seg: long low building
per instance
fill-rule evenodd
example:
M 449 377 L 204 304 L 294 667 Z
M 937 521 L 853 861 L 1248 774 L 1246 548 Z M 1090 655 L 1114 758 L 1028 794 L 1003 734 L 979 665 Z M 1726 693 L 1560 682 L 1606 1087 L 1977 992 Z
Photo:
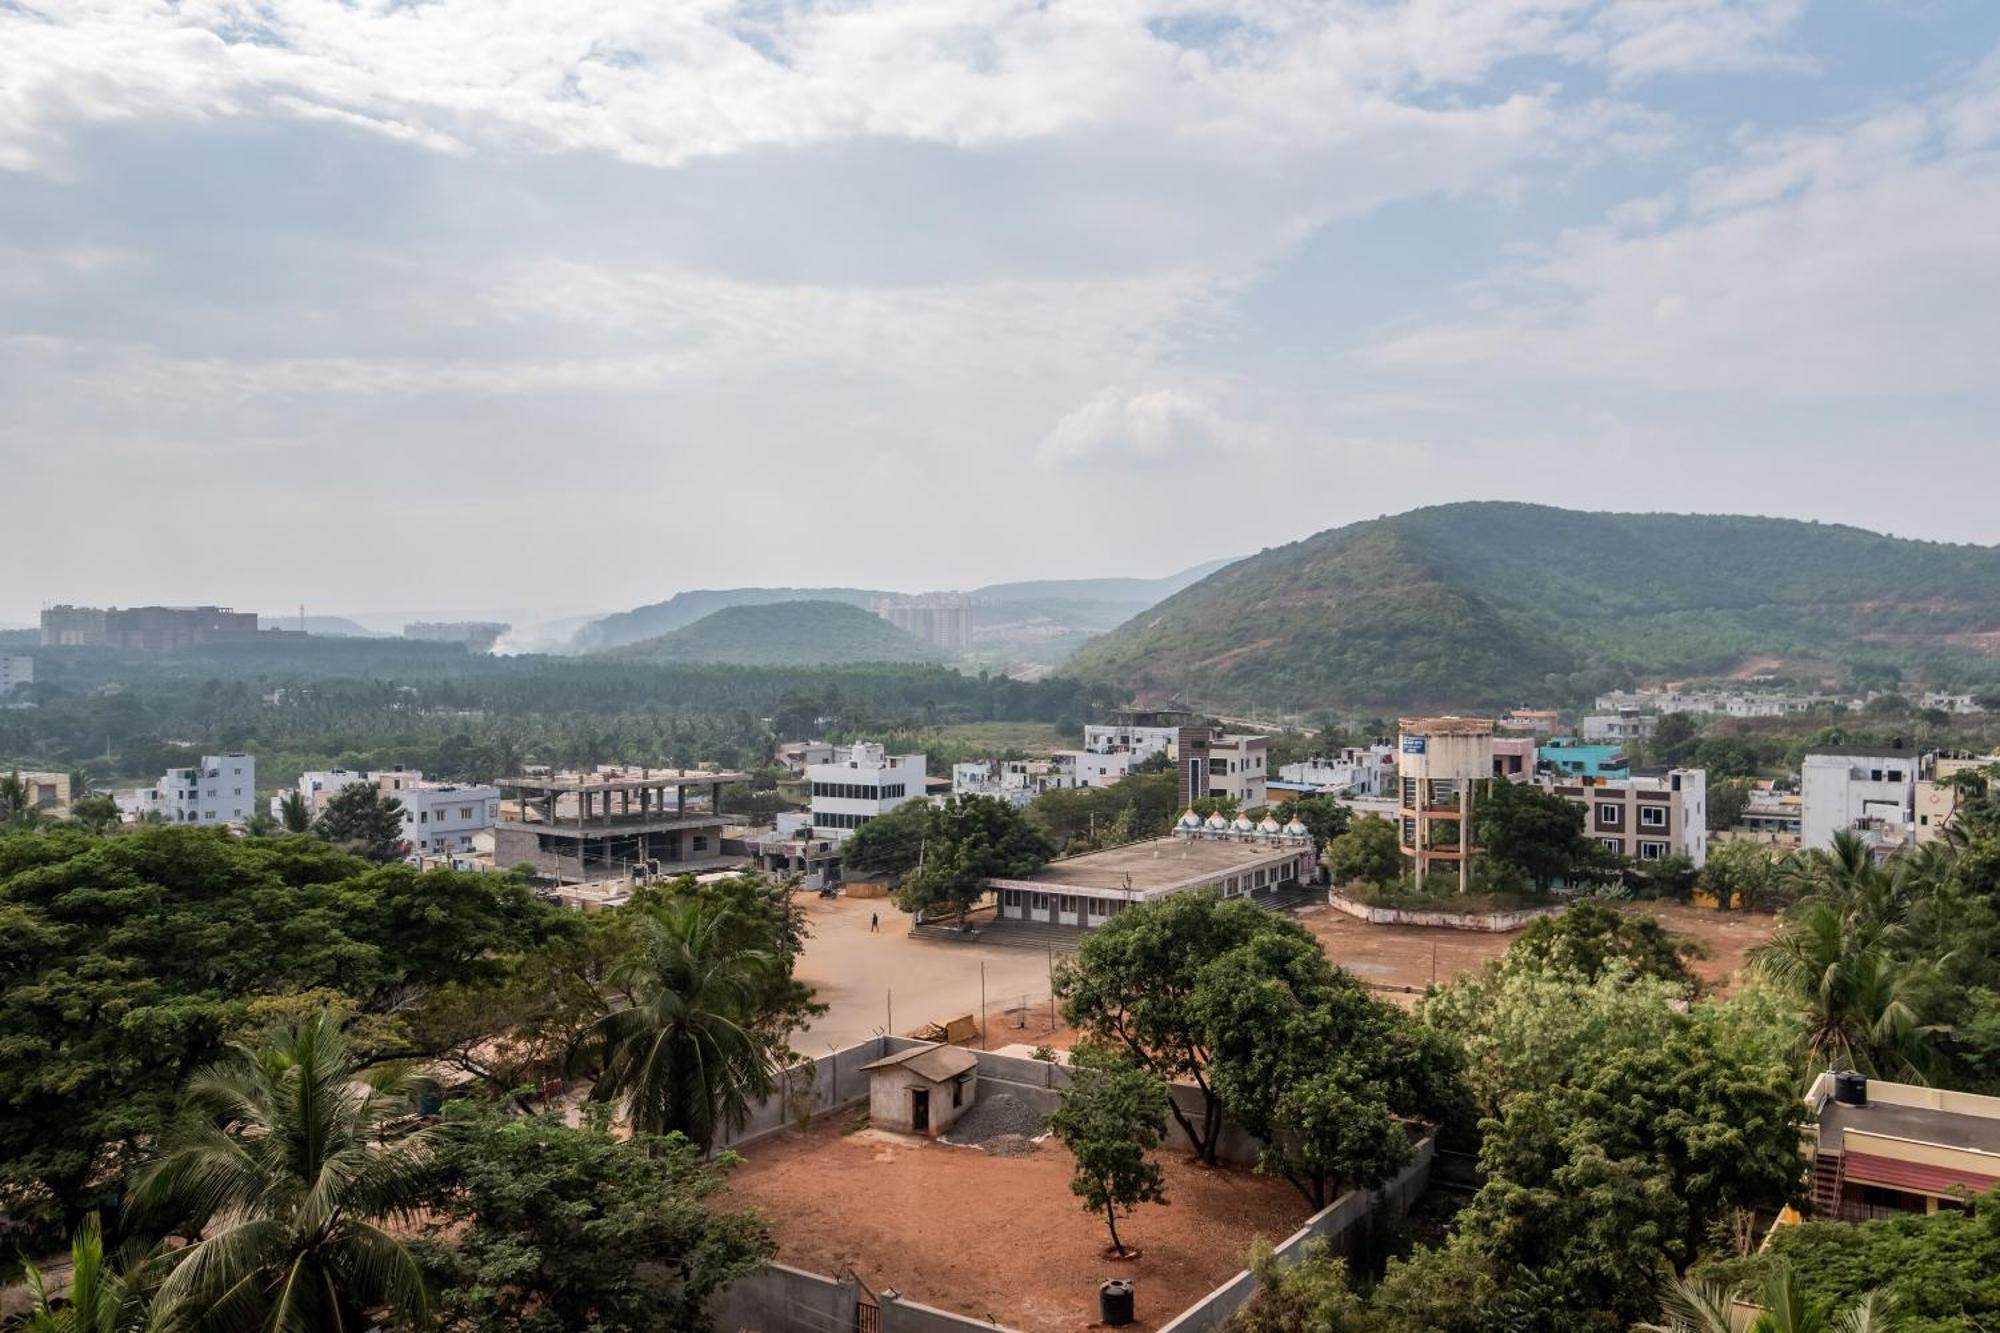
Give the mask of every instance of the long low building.
M 1268 816 L 1258 824 L 1241 815 L 1232 823 L 1215 814 L 1205 821 L 1188 812 L 1174 835 L 1054 860 L 1028 878 L 991 878 L 987 885 L 997 894 L 1000 918 L 1086 928 L 1101 925 L 1130 904 L 1154 901 L 1182 892 L 1209 888 L 1225 897 L 1254 897 L 1312 882 L 1318 875 L 1317 855 L 1311 835 L 1297 821 L 1281 826 Z

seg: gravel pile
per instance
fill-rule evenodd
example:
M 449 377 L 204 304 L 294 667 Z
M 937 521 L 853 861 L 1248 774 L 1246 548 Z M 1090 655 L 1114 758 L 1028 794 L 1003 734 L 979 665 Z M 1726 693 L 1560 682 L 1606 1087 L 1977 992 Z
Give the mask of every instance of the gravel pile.
M 989 1146 L 992 1140 L 1004 1137 L 1027 1140 L 1044 1133 L 1046 1116 L 1013 1094 L 1002 1092 L 989 1095 L 981 1092 L 973 1106 L 957 1119 L 943 1137 L 947 1142 L 959 1145 Z

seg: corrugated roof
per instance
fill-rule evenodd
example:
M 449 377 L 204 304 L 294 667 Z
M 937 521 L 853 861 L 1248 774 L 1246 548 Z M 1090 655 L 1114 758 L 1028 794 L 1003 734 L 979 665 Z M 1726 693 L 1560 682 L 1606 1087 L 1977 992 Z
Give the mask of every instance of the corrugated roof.
M 977 1059 L 973 1053 L 962 1048 L 940 1044 L 914 1047 L 862 1066 L 864 1072 L 887 1067 L 901 1066 L 934 1083 L 944 1083 L 976 1067 Z
M 1925 1164 L 1848 1151 L 1843 1160 L 1844 1179 L 1860 1184 L 1884 1186 L 1935 1196 L 1947 1196 L 1961 1190 L 1974 1195 L 1981 1194 L 2000 1183 L 2000 1176 L 1982 1174 L 1963 1169 Z

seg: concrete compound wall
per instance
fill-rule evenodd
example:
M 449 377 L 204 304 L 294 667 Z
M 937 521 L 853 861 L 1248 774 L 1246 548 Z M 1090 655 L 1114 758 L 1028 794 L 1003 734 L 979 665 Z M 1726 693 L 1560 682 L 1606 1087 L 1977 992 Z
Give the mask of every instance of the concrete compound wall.
M 719 1146 L 737 1148 L 797 1125 L 802 1115 L 814 1120 L 850 1106 L 867 1103 L 871 1079 L 862 1066 L 915 1042 L 877 1036 L 783 1072 L 775 1093 L 753 1107 L 743 1124 L 722 1134 Z M 896 1040 L 902 1045 L 885 1045 Z
M 1459 913 L 1410 910 L 1361 904 L 1334 891 L 1328 894 L 1329 905 L 1340 912 L 1372 924 L 1420 926 L 1496 933 L 1504 933 L 1520 929 L 1536 918 L 1560 914 L 1565 908 L 1556 906 L 1490 913 Z
M 1296 1263 L 1306 1242 L 1324 1236 L 1334 1254 L 1350 1258 L 1358 1244 L 1380 1225 L 1404 1214 L 1427 1189 L 1435 1142 L 1429 1137 L 1418 1143 L 1414 1162 L 1375 1191 L 1350 1191 L 1307 1220 L 1300 1229 L 1274 1249 L 1282 1262 Z M 1218 1333 L 1256 1292 L 1256 1277 L 1245 1269 L 1164 1325 L 1158 1333 Z M 1136 1300 L 1144 1302 L 1144 1291 L 1135 1291 Z
M 713 1308 L 715 1327 L 723 1333 L 855 1333 L 860 1292 L 859 1284 L 852 1279 L 838 1280 L 772 1263 L 760 1271 L 736 1282 L 723 1293 Z

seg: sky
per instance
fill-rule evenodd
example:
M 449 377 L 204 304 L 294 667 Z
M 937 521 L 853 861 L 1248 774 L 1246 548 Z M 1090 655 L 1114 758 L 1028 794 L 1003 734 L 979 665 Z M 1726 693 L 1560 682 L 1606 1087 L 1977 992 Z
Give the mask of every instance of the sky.
M 1496 497 L 1588 508 L 1784 514 L 1942 540 L 2000 543 L 2000 3 L 1989 0 L 30 0 L 26 0 L 0 2 L 0 620 L 31 621 L 42 603 L 218 603 L 246 609 L 622 608 L 693 587 L 834 584 L 922 590 L 1026 578 L 1155 575 L 1421 504 Z

